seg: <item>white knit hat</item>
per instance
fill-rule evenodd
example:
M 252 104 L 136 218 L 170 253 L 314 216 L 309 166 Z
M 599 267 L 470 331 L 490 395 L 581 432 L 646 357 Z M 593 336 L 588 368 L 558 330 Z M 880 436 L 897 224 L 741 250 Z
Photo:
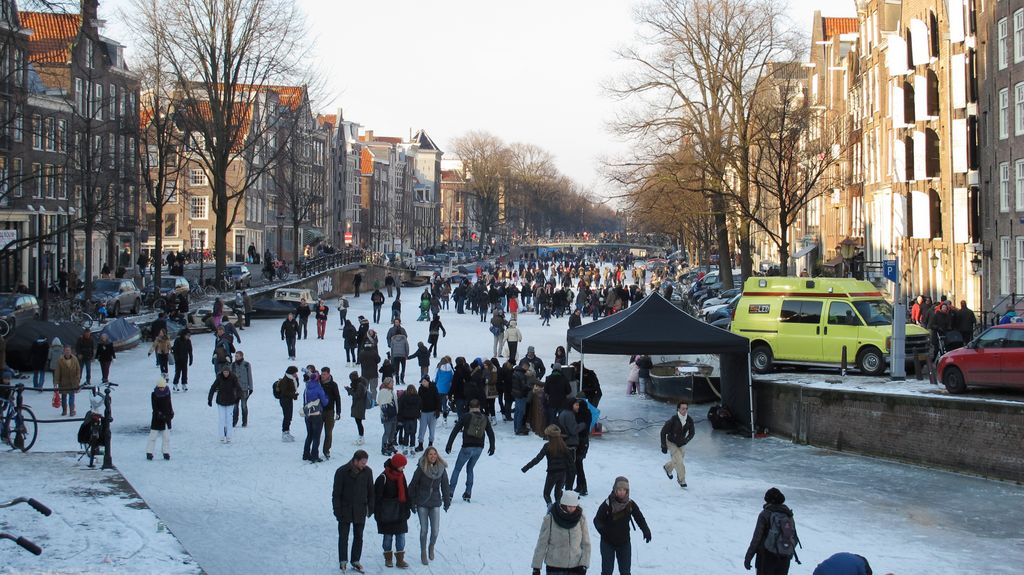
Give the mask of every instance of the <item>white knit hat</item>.
M 567 490 L 569 491 L 564 491 L 559 502 L 562 506 L 570 506 L 574 507 L 579 505 L 579 495 L 575 491 Z

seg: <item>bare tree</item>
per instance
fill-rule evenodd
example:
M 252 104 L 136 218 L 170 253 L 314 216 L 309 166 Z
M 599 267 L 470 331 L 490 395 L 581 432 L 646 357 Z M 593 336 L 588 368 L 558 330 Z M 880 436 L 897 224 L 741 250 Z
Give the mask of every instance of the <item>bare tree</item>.
M 279 213 L 286 215 L 292 224 L 292 232 L 293 262 L 299 262 L 300 224 L 309 220 L 320 212 L 324 204 L 324 191 L 315 186 L 312 174 L 312 161 L 309 141 L 310 123 L 313 119 L 305 102 L 293 109 L 286 111 L 287 119 L 281 127 L 281 149 L 276 158 L 276 164 L 270 172 L 275 185 Z
M 301 85 L 309 83 L 298 79 L 308 50 L 304 43 L 305 22 L 293 0 L 153 0 L 149 5 L 152 19 L 163 24 L 168 60 L 178 80 L 178 119 L 189 144 L 190 159 L 201 165 L 210 182 L 215 223 L 214 244 L 217 277 L 222 276 L 226 264 L 228 231 L 236 221 L 244 194 L 275 164 L 273 160 L 283 147 L 277 139 L 278 126 L 282 119 L 271 106 L 276 105 L 271 88 L 282 85 Z M 229 169 L 236 160 L 243 161 L 247 169 L 236 171 L 237 178 L 229 178 Z
M 612 166 L 621 181 L 633 184 L 650 174 L 648 168 L 658 163 L 671 162 L 683 145 L 689 146 L 706 173 L 701 187 L 708 197 L 715 222 L 720 272 L 724 287 L 731 287 L 732 281 L 729 217 L 737 203 L 757 203 L 750 185 L 750 148 L 753 135 L 750 116 L 765 66 L 787 54 L 793 44 L 784 20 L 781 0 L 653 0 L 637 9 L 636 18 L 642 27 L 641 48 L 628 48 L 619 53 L 634 69 L 608 88 L 614 96 L 637 103 L 634 108 L 623 111 L 614 126 L 617 132 L 638 141 L 632 158 Z M 743 272 L 749 275 L 751 268 L 749 222 L 741 218 L 738 223 L 738 244 Z
M 473 212 L 474 222 L 480 230 L 480 246 L 483 247 L 493 235 L 502 220 L 511 160 L 509 148 L 497 137 L 486 132 L 474 131 L 455 139 L 452 146 L 462 163 L 464 172 L 463 177 L 466 181 L 466 193 L 472 195 L 475 201 L 475 208 Z
M 552 208 L 550 204 L 556 193 L 556 181 L 560 175 L 555 165 L 553 156 L 547 151 L 533 144 L 515 143 L 510 146 L 510 176 L 509 181 L 510 203 L 516 216 L 516 224 L 522 234 L 530 230 L 536 233 L 545 228 L 544 222 L 545 216 L 549 216 Z

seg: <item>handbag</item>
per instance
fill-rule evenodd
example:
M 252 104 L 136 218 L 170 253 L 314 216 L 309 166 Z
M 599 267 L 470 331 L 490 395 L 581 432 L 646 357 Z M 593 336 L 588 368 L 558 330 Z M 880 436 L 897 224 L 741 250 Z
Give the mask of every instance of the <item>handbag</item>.
M 304 404 L 303 409 L 303 416 L 308 417 L 319 416 L 321 413 L 321 409 L 320 400 L 321 399 L 317 398 L 313 400 Z
M 382 499 L 379 509 L 375 510 L 379 523 L 393 523 L 401 520 L 400 502 L 396 499 Z
M 58 391 L 54 391 L 52 402 L 52 406 L 55 408 L 60 408 L 61 406 L 61 399 L 60 395 Z

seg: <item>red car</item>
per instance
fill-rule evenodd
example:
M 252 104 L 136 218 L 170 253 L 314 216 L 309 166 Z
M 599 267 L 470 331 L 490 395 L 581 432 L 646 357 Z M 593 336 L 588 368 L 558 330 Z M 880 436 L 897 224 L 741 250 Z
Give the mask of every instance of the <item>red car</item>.
M 963 393 L 968 386 L 1007 387 L 1024 389 L 1024 322 L 991 327 L 982 333 L 964 347 L 947 353 L 939 359 L 937 375 L 950 393 Z

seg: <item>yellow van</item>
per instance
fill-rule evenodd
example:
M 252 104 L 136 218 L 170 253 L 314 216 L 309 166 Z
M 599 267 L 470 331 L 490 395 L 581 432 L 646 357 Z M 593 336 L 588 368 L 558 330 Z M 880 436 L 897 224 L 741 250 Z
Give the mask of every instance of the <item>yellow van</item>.
M 731 326 L 731 331 L 750 339 L 752 368 L 757 373 L 769 373 L 775 364 L 791 364 L 835 367 L 841 364 L 843 347 L 847 350 L 848 361 L 864 374 L 877 375 L 884 373 L 888 362 L 892 330 L 893 308 L 873 284 L 862 280 L 835 278 L 755 277 L 746 281 Z M 929 351 L 929 337 L 927 330 L 909 323 L 906 328 L 906 358 Z

